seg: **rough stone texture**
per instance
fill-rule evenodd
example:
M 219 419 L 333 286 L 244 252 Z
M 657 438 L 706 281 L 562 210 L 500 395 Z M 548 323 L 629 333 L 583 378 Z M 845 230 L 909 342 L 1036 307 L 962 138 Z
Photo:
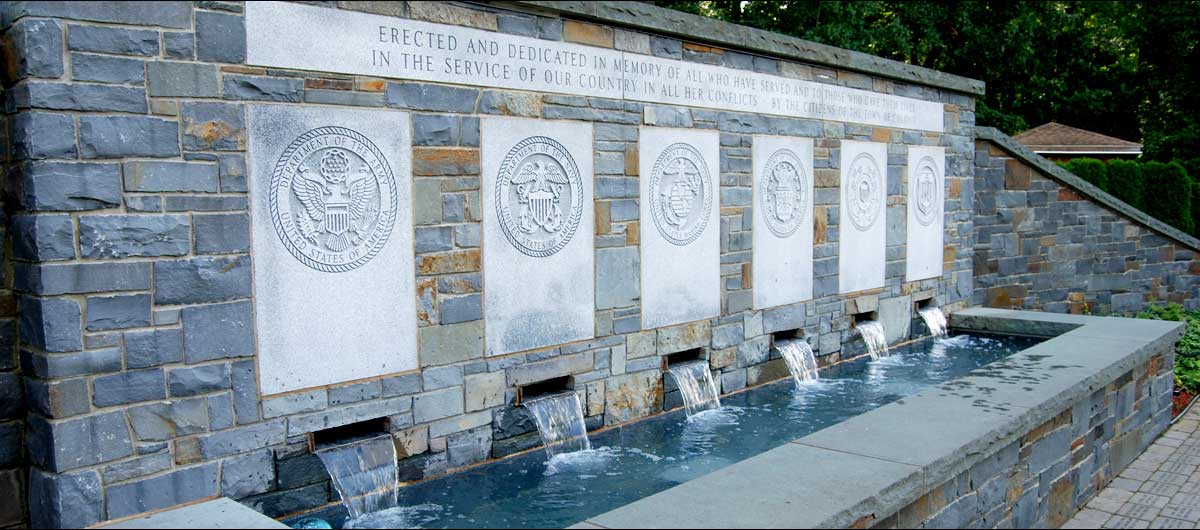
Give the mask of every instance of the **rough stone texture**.
M 30 261 L 48 261 L 64 259 L 71 259 L 75 258 L 74 239 L 74 225 L 69 215 L 22 215 L 11 218 L 11 228 L 13 236 L 13 257 Z
M 177 140 L 179 127 L 175 121 L 136 116 L 82 116 L 79 121 L 80 151 L 83 158 L 160 157 L 170 157 L 179 155 L 180 151 Z
M 12 121 L 12 147 L 13 155 L 19 158 L 30 159 L 74 159 L 77 154 L 74 125 L 70 116 L 65 114 L 38 112 L 30 112 L 17 115 Z
M 110 518 L 124 517 L 148 511 L 161 509 L 216 495 L 218 491 L 218 464 L 212 463 L 204 465 L 181 469 L 164 475 L 119 485 L 115 485 L 107 488 L 106 504 L 107 513 Z
M 190 363 L 201 362 L 221 358 L 248 356 L 253 352 L 252 316 L 250 304 L 245 302 L 184 308 L 182 312 L 183 330 L 186 360 Z
M 219 94 L 218 75 L 216 65 L 180 62 L 162 61 L 154 61 L 148 63 L 146 67 L 146 74 L 149 80 L 149 95 L 157 97 L 215 97 Z
M 154 267 L 155 279 L 155 304 L 189 304 L 222 301 L 241 298 L 250 296 L 250 259 L 244 256 L 237 257 L 210 257 L 156 262 Z
M 982 140 L 976 142 L 975 170 L 975 239 L 973 304 L 991 307 L 1041 310 L 1079 314 L 1125 314 L 1135 312 L 1154 302 L 1175 302 L 1192 309 L 1200 308 L 1200 268 L 1195 239 L 1153 230 L 1135 209 L 1107 207 L 1120 202 L 1103 192 L 1074 181 L 1078 177 L 1048 173 L 1045 166 L 1032 166 L 1008 145 Z
M 180 112 L 183 130 L 183 147 L 187 150 L 207 151 L 214 150 L 218 151 L 241 150 L 246 149 L 246 132 L 242 106 L 226 103 L 195 102 L 182 104 Z
M 83 216 L 79 220 L 80 250 L 83 257 L 96 259 L 144 256 L 185 256 L 190 250 L 190 224 L 187 215 L 130 215 L 125 216 Z
M 124 190 L 133 192 L 216 192 L 218 187 L 218 165 L 204 162 L 142 161 L 132 161 L 124 163 Z
M 120 167 L 116 164 L 39 162 L 30 162 L 23 167 L 23 204 L 27 209 L 37 211 L 61 210 L 74 211 L 98 209 L 116 206 L 121 203 Z

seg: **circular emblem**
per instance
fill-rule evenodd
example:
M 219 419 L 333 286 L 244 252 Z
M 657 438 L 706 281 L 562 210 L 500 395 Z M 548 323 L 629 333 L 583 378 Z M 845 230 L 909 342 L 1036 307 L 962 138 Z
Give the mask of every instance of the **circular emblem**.
M 759 182 L 761 188 L 760 199 L 761 203 L 759 208 L 770 231 L 780 238 L 785 238 L 796 232 L 806 212 L 808 181 L 798 156 L 790 150 L 782 149 L 768 157 Z
M 524 254 L 534 257 L 550 256 L 565 247 L 577 229 L 583 213 L 583 190 L 580 172 L 569 152 L 555 140 L 540 136 L 523 139 L 511 149 L 502 163 L 497 177 L 496 196 L 496 212 L 505 235 L 511 244 Z
M 866 231 L 874 225 L 878 218 L 884 199 L 884 193 L 883 180 L 876 162 L 872 156 L 866 153 L 861 153 L 853 160 L 848 170 L 847 186 L 843 191 L 845 204 L 853 224 L 861 231 Z
M 911 199 L 917 221 L 922 225 L 927 226 L 931 225 L 940 213 L 939 209 L 941 190 L 937 176 L 937 165 L 931 157 L 924 157 L 918 163 L 914 178 L 914 189 L 915 197 Z
M 391 233 L 398 208 L 398 197 L 395 180 L 386 159 L 378 148 L 362 134 L 348 128 L 330 126 L 313 129 L 299 136 L 284 151 L 274 169 L 270 191 L 270 210 L 277 234 L 290 253 L 306 266 L 323 272 L 338 273 L 353 270 L 368 262 L 384 247 Z
M 700 153 L 693 147 L 683 142 L 668 146 L 657 159 L 651 175 L 650 188 L 653 217 L 658 230 L 670 243 L 681 246 L 691 243 L 703 232 L 708 221 L 713 201 L 713 192 L 708 170 Z

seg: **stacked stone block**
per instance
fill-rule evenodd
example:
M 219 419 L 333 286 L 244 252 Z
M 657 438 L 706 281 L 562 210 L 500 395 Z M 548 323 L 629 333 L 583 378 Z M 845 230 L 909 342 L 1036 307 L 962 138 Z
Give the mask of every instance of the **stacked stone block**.
M 1171 424 L 1173 380 L 1173 346 L 1167 345 L 1156 355 L 1043 423 L 945 482 L 898 512 L 879 520 L 869 517 L 860 521 L 860 527 L 891 528 L 1057 528 L 1062 526 L 1099 493 L 1164 432 Z
M 975 164 L 975 251 L 973 265 L 976 280 L 972 300 L 975 305 L 1081 314 L 1132 314 L 1150 304 L 1179 303 L 1192 310 L 1200 306 L 1200 262 L 1196 240 L 1186 236 L 1175 237 L 1154 229 L 1119 210 L 1099 204 L 1095 197 L 1105 192 L 1068 185 L 1021 159 L 993 141 L 976 141 Z
M 726 393 L 787 376 L 786 366 L 770 352 L 771 334 L 801 329 L 827 365 L 865 352 L 850 327 L 854 313 L 876 311 L 898 338 L 908 335 L 914 294 L 931 294 L 951 310 L 967 305 L 971 288 L 974 101 L 967 95 L 579 21 L 435 2 L 342 2 L 338 7 L 739 68 L 941 102 L 947 113 L 945 134 L 642 103 L 247 66 L 241 2 L 204 1 L 143 4 L 25 2 L 5 6 L 6 43 L 16 60 L 9 86 L 8 211 L 12 211 L 11 275 L 16 302 L 0 315 L 0 328 L 20 329 L 19 363 L 1 361 L 0 392 L 8 376 L 28 399 L 28 496 L 34 525 L 78 527 L 223 494 L 275 517 L 337 501 L 323 467 L 311 451 L 310 433 L 381 418 L 397 442 L 402 481 L 417 480 L 536 447 L 540 442 L 530 416 L 514 403 L 518 387 L 564 377 L 581 397 L 591 429 L 636 420 L 679 405 L 661 370 L 663 356 L 698 348 Z M 421 371 L 264 398 L 257 391 L 247 190 L 245 103 L 401 108 L 412 113 L 414 233 Z M 594 124 L 596 337 L 590 341 L 484 359 L 481 253 L 480 119 L 493 115 L 579 120 Z M 659 329 L 641 329 L 638 170 L 638 127 L 644 125 L 720 130 L 720 242 L 723 310 L 718 318 Z M 751 309 L 752 145 L 754 133 L 815 137 L 815 300 L 761 311 Z M 837 294 L 839 145 L 845 139 L 888 143 L 887 282 L 883 289 L 849 295 Z M 946 260 L 942 278 L 904 283 L 905 163 L 909 144 L 947 147 Z M 23 410 L 0 416 L 0 444 L 14 428 L 21 440 Z M 27 474 L 20 450 L 12 460 L 0 459 L 0 480 Z

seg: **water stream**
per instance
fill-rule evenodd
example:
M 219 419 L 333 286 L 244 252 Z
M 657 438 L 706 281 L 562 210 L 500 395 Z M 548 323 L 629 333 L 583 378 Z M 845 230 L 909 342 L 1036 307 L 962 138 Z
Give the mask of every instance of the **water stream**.
M 541 396 L 524 401 L 522 405 L 529 410 L 534 418 L 548 457 L 553 460 L 556 455 L 592 449 L 587 433 L 582 406 L 578 395 L 573 390 L 559 393 Z
M 667 372 L 672 376 L 680 390 L 684 401 L 687 415 L 691 417 L 701 412 L 721 408 L 719 394 L 706 359 L 670 365 Z
M 397 507 L 398 474 L 397 457 L 392 436 L 384 435 L 319 450 L 316 453 L 332 478 L 334 486 L 343 500 L 352 520 L 370 513 Z
M 776 341 L 775 346 L 785 361 L 795 383 L 799 386 L 819 379 L 819 372 L 814 352 L 806 340 L 798 338 Z
M 933 306 L 918 311 L 924 321 L 932 336 L 938 337 L 947 335 L 948 331 L 948 321 L 946 316 L 939 307 Z
M 888 353 L 888 345 L 884 328 L 880 322 L 876 321 L 865 321 L 857 324 L 855 328 L 862 337 L 873 360 L 877 360 Z

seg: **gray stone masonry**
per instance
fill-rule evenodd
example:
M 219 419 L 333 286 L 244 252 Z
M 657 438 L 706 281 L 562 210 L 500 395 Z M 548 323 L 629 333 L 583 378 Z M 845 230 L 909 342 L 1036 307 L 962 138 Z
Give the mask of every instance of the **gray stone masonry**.
M 910 307 L 913 293 L 932 291 L 949 311 L 967 307 L 974 287 L 974 100 L 981 83 L 818 46 L 802 52 L 775 38 L 738 51 L 690 42 L 673 20 L 633 20 L 606 10 L 610 23 L 581 22 L 580 17 L 510 12 L 458 4 L 359 2 L 319 4 L 331 9 L 352 9 L 769 73 L 933 101 L 945 108 L 946 131 L 933 133 L 615 100 L 248 66 L 242 2 L 9 2 L 0 7 L 6 56 L 13 59 L 4 73 L 9 101 L 0 131 L 8 180 L 3 235 L 13 234 L 0 273 L 0 395 L 22 397 L 0 417 L 0 529 L 20 525 L 80 527 L 215 495 L 230 496 L 270 516 L 282 516 L 336 501 L 336 494 L 307 447 L 310 432 L 383 417 L 401 451 L 403 480 L 417 480 L 531 447 L 537 439 L 534 426 L 512 405 L 519 386 L 567 376 L 584 399 L 590 428 L 646 417 L 664 409 L 661 356 L 699 347 L 726 392 L 787 376 L 769 347 L 771 332 L 800 330 L 820 352 L 823 365 L 861 354 L 845 301 L 869 295 L 882 307 Z M 284 396 L 258 395 L 248 209 L 246 104 L 257 103 L 351 107 L 374 106 L 410 111 L 420 371 Z M 596 337 L 592 340 L 487 359 L 483 357 L 482 207 L 480 118 L 489 115 L 581 120 L 594 127 L 595 225 L 580 230 L 596 244 Z M 719 224 L 721 291 L 720 317 L 659 330 L 641 329 L 640 234 L 647 229 L 638 217 L 638 128 L 641 124 L 719 130 Z M 906 284 L 904 240 L 888 240 L 886 287 L 869 293 L 837 294 L 839 154 L 843 139 L 888 143 L 888 206 L 902 212 L 907 145 L 944 146 L 947 150 L 946 250 L 942 277 Z M 780 134 L 814 138 L 814 299 L 807 303 L 753 311 L 751 153 L 755 134 Z M 814 67 L 823 58 L 855 71 Z
M 1131 207 L 1023 148 L 996 131 L 988 132 L 990 140 L 977 140 L 975 157 L 974 278 L 973 304 L 991 307 L 1029 309 L 1080 314 L 1130 314 L 1152 303 L 1178 303 L 1192 309 L 1200 307 L 1200 242 Z
M 1197 464 L 1200 460 L 1200 409 L 1193 409 L 1187 413 L 1103 489 L 1061 528 L 1068 529 L 1097 528 L 1194 528 L 1200 524 L 1200 475 L 1197 471 Z

